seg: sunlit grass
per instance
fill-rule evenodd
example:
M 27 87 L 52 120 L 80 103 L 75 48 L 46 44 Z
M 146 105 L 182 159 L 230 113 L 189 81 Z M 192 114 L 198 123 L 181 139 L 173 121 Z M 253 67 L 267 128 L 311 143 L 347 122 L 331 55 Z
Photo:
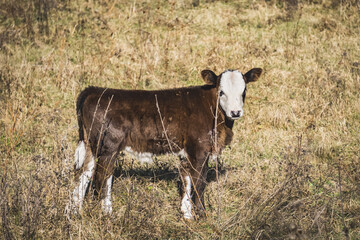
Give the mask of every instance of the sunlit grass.
M 360 208 L 359 168 L 360 120 L 360 77 L 359 4 L 355 1 L 297 1 L 246 1 L 200 1 L 199 6 L 193 7 L 194 1 L 48 1 L 48 35 L 40 31 L 47 22 L 39 17 L 38 6 L 29 4 L 25 1 L 10 1 L 1 5 L 0 50 L 0 178 L 0 230 L 3 238 L 132 239 L 344 239 L 347 231 L 350 239 L 360 238 L 359 212 Z M 206 190 L 207 219 L 187 222 L 182 219 L 178 189 L 177 160 L 174 156 L 161 156 L 152 166 L 141 166 L 128 157 L 119 160 L 113 194 L 114 214 L 108 217 L 102 215 L 99 203 L 89 192 L 84 211 L 80 216 L 65 217 L 64 210 L 73 189 L 73 155 L 78 140 L 75 104 L 78 93 L 88 85 L 132 89 L 160 89 L 203 84 L 199 73 L 204 69 L 211 69 L 218 74 L 227 69 L 238 69 L 244 72 L 254 67 L 260 67 L 265 70 L 260 80 L 248 86 L 244 118 L 236 122 L 234 129 L 235 136 L 230 148 L 224 150 L 221 158 L 225 171 L 220 175 L 219 184 L 212 178 Z M 340 195 L 339 168 L 342 193 L 342 201 Z

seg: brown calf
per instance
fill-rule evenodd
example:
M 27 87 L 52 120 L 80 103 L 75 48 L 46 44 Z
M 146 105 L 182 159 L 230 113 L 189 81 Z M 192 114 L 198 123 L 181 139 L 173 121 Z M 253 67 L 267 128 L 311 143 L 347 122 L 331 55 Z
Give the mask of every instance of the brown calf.
M 114 168 L 114 162 L 119 152 L 125 151 L 146 162 L 151 162 L 152 156 L 167 153 L 174 153 L 179 155 L 181 160 L 181 169 L 180 174 L 183 184 L 184 193 L 181 204 L 181 209 L 186 219 L 193 218 L 193 204 L 198 215 L 204 215 L 204 191 L 206 184 L 209 157 L 213 154 L 220 153 L 223 148 L 231 142 L 233 134 L 232 129 L 234 120 L 242 117 L 247 83 L 257 80 L 263 71 L 257 67 L 243 75 L 237 70 L 227 70 L 218 76 L 210 70 L 204 70 L 201 74 L 207 85 L 154 91 L 132 90 L 125 90 L 90 87 L 81 92 L 77 101 L 77 111 L 80 142 L 75 154 L 76 163 L 75 167 L 79 170 L 76 178 L 77 186 L 73 193 L 73 198 L 76 208 L 81 208 L 83 199 L 91 178 L 95 175 L 95 186 L 101 197 L 103 209 L 106 213 L 112 213 L 111 194 L 112 183 Z

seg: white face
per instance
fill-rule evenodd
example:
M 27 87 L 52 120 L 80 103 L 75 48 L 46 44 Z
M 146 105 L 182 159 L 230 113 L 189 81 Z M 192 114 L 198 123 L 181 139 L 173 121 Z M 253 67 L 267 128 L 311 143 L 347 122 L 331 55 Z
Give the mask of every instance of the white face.
M 243 109 L 245 93 L 245 87 L 246 89 L 245 81 L 242 74 L 238 71 L 227 71 L 223 73 L 220 80 L 219 93 L 220 101 L 220 105 L 227 117 L 234 120 L 240 118 L 243 114 Z

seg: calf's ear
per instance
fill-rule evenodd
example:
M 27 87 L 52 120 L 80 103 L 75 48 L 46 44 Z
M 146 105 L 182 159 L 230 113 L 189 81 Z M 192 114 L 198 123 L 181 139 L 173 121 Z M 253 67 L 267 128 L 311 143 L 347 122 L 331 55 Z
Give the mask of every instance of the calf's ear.
M 245 81 L 247 83 L 257 81 L 260 76 L 262 72 L 262 69 L 260 68 L 254 68 L 250 70 L 244 75 Z
M 213 71 L 209 70 L 205 70 L 201 71 L 201 73 L 202 77 L 205 82 L 206 83 L 210 85 L 216 85 L 217 81 L 217 76 Z

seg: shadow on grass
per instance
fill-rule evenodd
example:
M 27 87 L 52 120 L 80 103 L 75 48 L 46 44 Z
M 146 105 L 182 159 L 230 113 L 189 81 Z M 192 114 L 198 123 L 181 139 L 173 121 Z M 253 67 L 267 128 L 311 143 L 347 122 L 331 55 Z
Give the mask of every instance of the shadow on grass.
M 122 169 L 122 167 L 117 167 L 114 173 L 114 177 L 124 179 L 133 177 L 141 179 L 146 179 L 154 182 L 163 181 L 172 181 L 180 179 L 178 169 L 169 167 L 171 166 L 165 165 L 160 166 L 156 164 L 152 165 L 149 165 L 149 167 L 135 167 L 128 169 Z M 209 167 L 207 178 L 208 183 L 216 181 L 216 167 Z M 224 174 L 225 174 L 228 169 L 222 166 L 219 166 L 218 173 L 219 177 Z
M 180 178 L 178 169 L 171 166 L 165 163 L 159 163 L 155 161 L 154 164 L 147 165 L 143 166 L 135 166 L 124 169 L 120 166 L 117 167 L 114 172 L 114 177 L 120 179 L 135 178 L 138 180 L 145 182 L 176 181 L 178 193 L 181 197 L 183 193 L 182 183 Z M 216 180 L 216 167 L 209 167 L 208 175 L 206 180 L 208 184 Z M 221 177 L 221 175 L 225 174 L 228 169 L 219 164 L 218 172 L 218 176 Z

